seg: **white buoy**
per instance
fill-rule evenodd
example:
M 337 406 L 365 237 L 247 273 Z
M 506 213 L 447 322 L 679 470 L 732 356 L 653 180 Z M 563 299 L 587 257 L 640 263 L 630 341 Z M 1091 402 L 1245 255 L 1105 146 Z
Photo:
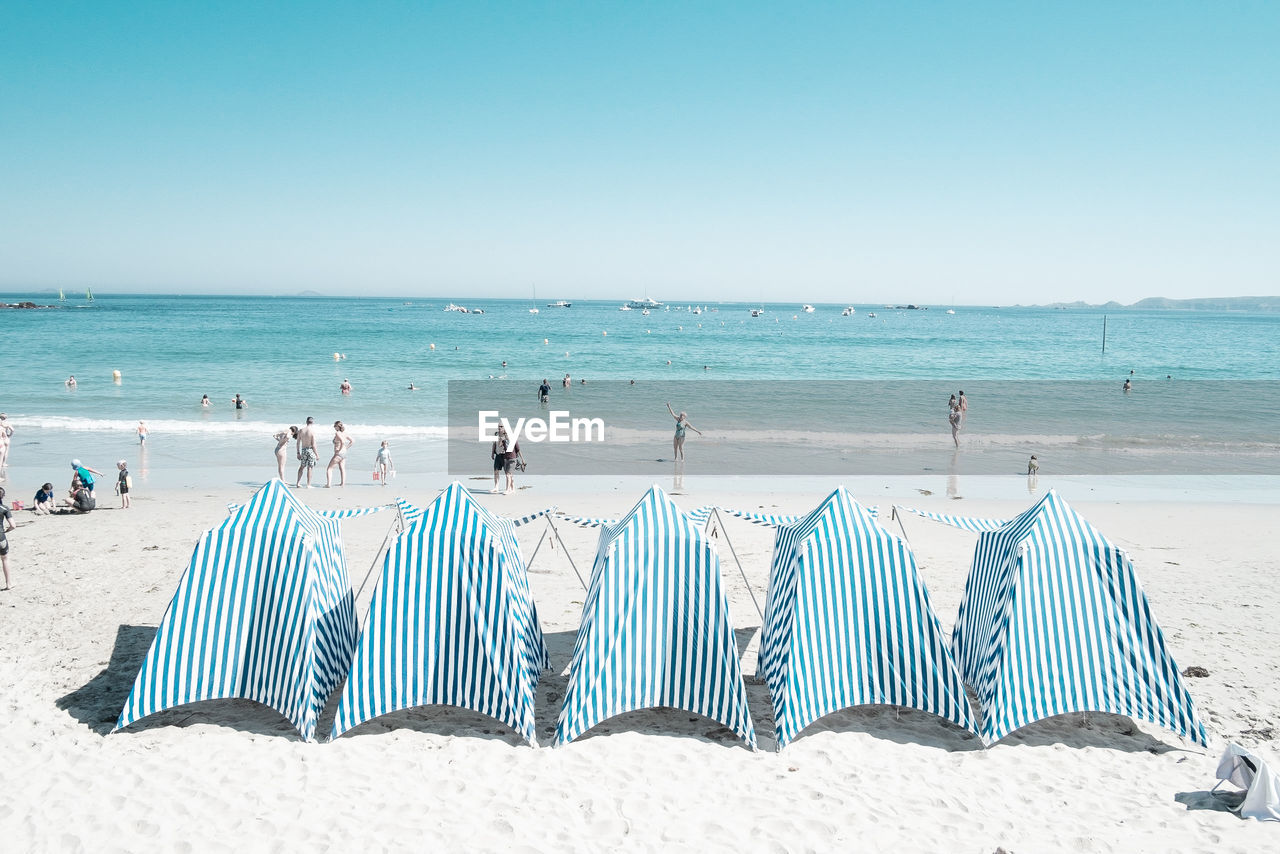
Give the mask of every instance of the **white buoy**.
M 432 342 L 429 346 L 429 349 L 433 351 L 436 349 L 436 345 Z
M 545 338 L 544 339 L 544 345 L 548 345 L 549 343 L 549 339 Z
M 118 370 L 113 370 L 112 377 L 113 375 L 113 382 L 117 384 L 121 383 L 122 376 L 121 371 L 117 369 Z
M 607 331 L 602 331 L 602 335 L 607 336 Z

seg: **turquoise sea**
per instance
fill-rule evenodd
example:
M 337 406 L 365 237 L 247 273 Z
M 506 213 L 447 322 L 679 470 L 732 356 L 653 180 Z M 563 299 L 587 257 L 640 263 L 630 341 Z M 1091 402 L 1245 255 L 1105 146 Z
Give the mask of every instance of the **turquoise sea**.
M 378 441 L 391 439 L 400 475 L 458 470 L 459 460 L 446 458 L 449 381 L 463 381 L 469 393 L 496 382 L 495 393 L 530 400 L 542 377 L 576 407 L 604 406 L 626 424 L 607 470 L 639 474 L 670 455 L 671 420 L 662 403 L 669 399 L 709 436 L 689 439 L 690 464 L 710 464 L 710 473 L 744 474 L 774 446 L 788 449 L 778 459 L 843 456 L 863 461 L 862 474 L 942 471 L 956 463 L 944 412 L 948 392 L 964 388 L 974 403 L 964 432 L 970 472 L 1013 473 L 1036 448 L 1058 456 L 1063 473 L 1088 473 L 1119 461 L 1124 471 L 1163 471 L 1185 457 L 1195 470 L 1274 474 L 1280 445 L 1280 315 L 1236 312 L 1153 311 L 940 306 L 917 311 L 854 303 L 856 314 L 841 316 L 845 305 L 817 305 L 810 314 L 798 304 L 672 303 L 648 313 L 618 310 L 622 301 L 574 301 L 571 309 L 523 300 L 453 299 L 473 312 L 448 311 L 445 299 L 285 298 L 97 295 L 96 299 L 11 293 L 0 299 L 54 305 L 44 310 L 0 310 L 0 369 L 5 377 L 0 406 L 15 429 L 8 480 L 25 496 L 32 479 L 62 483 L 72 456 L 107 472 L 117 458 L 129 459 L 135 475 L 162 485 L 260 481 L 274 473 L 272 433 L 312 415 L 321 426 L 322 449 L 335 419 L 343 419 L 354 438 L 352 478 L 366 484 Z M 144 459 L 134 432 L 140 419 L 150 428 Z M 633 407 L 619 389 L 641 388 Z M 236 393 L 249 403 L 238 413 L 229 402 Z M 1132 375 L 1135 391 L 1123 396 L 1119 385 Z M 484 474 L 488 453 L 477 451 L 477 469 Z M 338 391 L 344 378 L 354 387 L 350 396 Z

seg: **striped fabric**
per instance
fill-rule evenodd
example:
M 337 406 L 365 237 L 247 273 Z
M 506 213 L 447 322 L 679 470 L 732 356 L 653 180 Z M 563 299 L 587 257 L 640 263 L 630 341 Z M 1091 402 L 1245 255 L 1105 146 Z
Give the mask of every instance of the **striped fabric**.
M 1035 720 L 1074 711 L 1095 711 L 1119 714 L 1155 723 L 1205 746 L 1206 734 L 1130 561 L 1052 490 L 1035 505 L 997 531 L 980 534 L 953 636 L 955 656 L 966 682 L 975 689 L 984 708 L 980 734 L 989 743 Z
M 352 591 L 347 574 L 338 523 L 309 510 L 278 478 L 265 484 L 253 498 L 215 529 L 203 534 L 161 623 L 117 723 L 117 729 L 164 709 L 201 700 L 243 698 L 263 703 L 284 715 L 307 741 L 313 739 L 320 712 L 349 665 L 357 630 Z
M 447 703 L 476 711 L 502 721 L 536 745 L 534 706 L 537 682 L 549 661 L 513 524 L 487 511 L 460 483 L 454 482 L 417 516 L 389 548 L 339 704 L 331 736 L 335 738 L 363 722 L 407 707 Z
M 942 514 L 894 505 L 898 512 L 908 512 L 955 527 L 979 533 L 999 530 L 1011 520 L 972 518 Z
M 758 662 L 773 699 L 778 748 L 783 748 L 812 721 L 855 704 L 887 704 L 919 709 L 937 715 L 974 732 L 978 731 L 961 679 L 908 546 L 882 528 L 843 486 L 832 492 L 816 509 L 793 524 L 778 526 Z
M 319 516 L 330 519 L 344 519 L 368 515 L 390 509 L 393 505 L 381 505 L 372 507 L 341 510 L 312 510 Z M 228 515 L 234 514 L 242 505 L 235 503 L 228 503 L 227 508 Z
M 615 525 L 603 526 L 570 667 L 569 682 L 556 733 L 556 745 L 569 742 L 601 722 L 619 714 L 652 707 L 671 707 L 702 715 L 728 726 L 754 749 L 755 738 L 717 557 L 699 526 L 689 520 L 656 485 Z
M 561 513 L 556 513 L 557 518 L 580 527 L 593 528 L 616 525 L 618 520 L 602 518 L 577 516 L 573 516 Z
M 803 517 L 791 515 L 768 514 L 751 511 L 742 511 L 723 507 L 719 509 L 723 512 L 759 525 L 774 527 L 793 524 Z

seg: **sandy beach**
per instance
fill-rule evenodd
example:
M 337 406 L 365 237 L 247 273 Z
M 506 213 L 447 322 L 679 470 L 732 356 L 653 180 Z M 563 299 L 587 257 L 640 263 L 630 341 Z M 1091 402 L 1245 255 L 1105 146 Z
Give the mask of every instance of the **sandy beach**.
M 531 749 L 499 723 L 455 708 L 427 707 L 379 718 L 330 743 L 306 743 L 273 711 L 246 701 L 222 701 L 183 707 L 109 734 L 198 535 L 224 518 L 226 503 L 246 500 L 251 491 L 239 488 L 138 493 L 131 510 L 116 509 L 110 496 L 85 517 L 37 517 L 19 510 L 11 537 L 14 588 L 0 595 L 0 688 L 6 760 L 0 768 L 0 830 L 9 850 L 417 850 L 441 845 L 447 850 L 828 850 L 839 847 L 903 851 L 1245 851 L 1270 845 L 1276 829 L 1223 812 L 1207 794 L 1222 747 L 1234 740 L 1274 759 L 1280 670 L 1274 655 L 1280 598 L 1268 580 L 1280 567 L 1280 537 L 1272 504 L 1068 500 L 1102 531 L 1130 552 L 1180 667 L 1203 666 L 1210 676 L 1187 680 L 1212 741 L 1207 751 L 1153 726 L 1107 715 L 1061 717 L 1027 727 L 984 751 L 975 737 L 927 714 L 884 707 L 849 709 L 813 725 L 781 753 L 775 752 L 768 691 L 755 676 L 760 621 L 746 583 L 724 547 L 719 548 L 761 750 L 752 753 L 716 722 L 667 709 L 616 717 L 567 747 Z M 584 594 L 564 552 L 542 544 L 530 577 L 553 662 L 538 692 L 538 737 L 550 744 Z M 954 623 L 975 536 L 918 518 L 905 526 L 945 631 Z M 539 487 L 479 500 L 509 516 L 556 504 L 566 513 L 617 517 L 641 495 L 630 484 L 557 494 Z M 704 504 L 783 513 L 803 513 L 819 501 L 820 492 L 721 491 L 710 479 L 675 498 L 686 510 Z M 758 602 L 764 603 L 773 530 L 730 519 L 725 526 Z M 359 588 L 393 517 L 382 512 L 342 523 L 352 585 Z M 868 499 L 972 516 L 1011 516 L 1031 502 L 901 494 Z M 406 489 L 310 490 L 300 494 L 317 508 L 370 506 L 396 495 L 425 505 L 444 481 Z M 597 531 L 559 524 L 570 555 L 583 575 L 589 572 Z M 527 560 L 546 527 L 534 523 L 519 530 Z M 374 582 L 369 581 L 356 606 L 363 621 Z

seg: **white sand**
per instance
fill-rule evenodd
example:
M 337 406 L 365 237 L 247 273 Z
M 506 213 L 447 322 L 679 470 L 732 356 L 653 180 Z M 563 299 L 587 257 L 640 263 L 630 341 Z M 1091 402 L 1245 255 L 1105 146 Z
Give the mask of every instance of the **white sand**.
M 331 743 L 305 744 L 277 713 L 240 700 L 200 704 L 157 715 L 122 733 L 108 734 L 199 533 L 224 519 L 226 502 L 244 500 L 247 489 L 137 494 L 132 510 L 105 509 L 76 519 L 15 513 L 21 527 L 10 536 L 15 589 L 0 594 L 0 843 L 4 850 L 424 850 L 428 849 L 529 850 L 676 849 L 966 851 L 1262 851 L 1280 845 L 1280 830 L 1213 809 L 1207 796 L 1219 752 L 1232 739 L 1280 761 L 1275 728 L 1280 695 L 1278 645 L 1280 535 L 1275 506 L 1070 501 L 1102 531 L 1131 552 L 1179 666 L 1201 665 L 1212 675 L 1188 681 L 1213 742 L 1208 752 L 1150 725 L 1102 715 L 1055 719 L 1026 728 L 985 751 L 974 738 L 927 714 L 876 707 L 845 711 L 815 724 L 781 754 L 774 752 L 767 691 L 749 675 L 749 697 L 762 749 L 753 754 L 717 723 L 672 710 L 642 712 L 610 721 L 566 747 L 530 749 L 495 721 L 462 710 L 431 707 L 381 718 Z M 583 595 L 563 554 L 543 546 L 530 575 L 554 663 L 539 689 L 539 735 L 550 744 Z M 917 519 L 906 526 L 945 629 L 955 620 L 975 536 Z M 539 489 L 481 500 L 514 516 L 557 502 L 566 513 L 619 516 L 640 496 L 633 488 L 554 495 Z M 822 495 L 696 492 L 676 499 L 688 509 L 703 503 L 795 513 L 809 510 Z M 728 530 L 762 607 L 773 531 L 731 519 Z M 750 636 L 743 672 L 755 673 L 760 619 L 728 550 L 720 551 L 739 636 Z M 357 588 L 391 520 L 389 513 L 344 522 L 349 568 Z M 1009 516 L 1027 507 L 1026 501 L 947 501 L 944 496 L 900 496 L 902 503 L 976 516 Z M 302 492 L 317 507 L 361 506 L 385 499 L 390 488 Z M 597 532 L 560 526 L 583 575 L 589 572 Z M 395 494 L 425 504 L 439 484 L 416 490 L 403 480 Z M 527 558 L 544 527 L 520 529 Z M 373 581 L 357 605 L 363 620 Z

